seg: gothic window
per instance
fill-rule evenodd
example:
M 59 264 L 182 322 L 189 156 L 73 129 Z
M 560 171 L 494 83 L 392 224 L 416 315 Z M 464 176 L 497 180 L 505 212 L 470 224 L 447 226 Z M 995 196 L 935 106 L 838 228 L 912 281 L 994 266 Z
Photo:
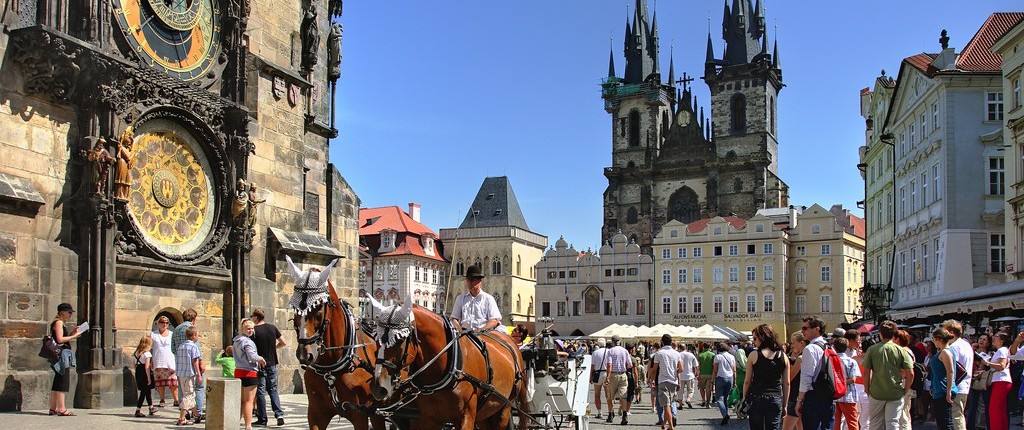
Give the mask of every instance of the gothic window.
M 500 275 L 501 273 L 502 267 L 502 263 L 500 259 L 496 257 L 495 257 L 492 262 L 492 275 Z
M 464 264 L 460 259 L 456 264 L 456 275 L 461 276 L 464 274 Z
M 670 125 L 670 121 L 669 116 L 667 111 L 666 111 L 662 113 L 662 127 L 663 133 L 668 130 L 668 129 Z
M 521 256 L 517 256 L 516 269 L 516 274 L 517 276 L 521 276 Z
M 743 181 L 739 178 L 735 178 L 734 180 L 733 189 L 734 187 L 734 192 L 738 193 L 742 191 L 743 189 Z
M 640 145 L 639 138 L 640 140 L 640 113 L 636 110 L 632 110 L 629 115 L 628 138 L 628 143 L 629 147 L 639 147 Z
M 631 224 L 635 224 L 637 222 L 638 218 L 638 213 L 635 207 L 630 207 L 627 214 L 627 223 Z
M 731 122 L 731 127 L 733 131 L 744 132 L 746 125 L 746 102 L 744 94 L 737 94 L 732 97 L 730 104 Z
M 687 186 L 683 186 L 672 194 L 669 199 L 667 217 L 670 220 L 674 219 L 684 223 L 690 223 L 700 218 L 700 210 L 697 193 Z
M 595 286 L 589 286 L 584 292 L 584 312 L 587 314 L 600 314 L 600 307 L 601 291 Z
M 502 296 L 500 293 L 496 293 L 494 296 L 496 303 L 497 307 L 500 309 L 502 305 Z
M 769 96 L 768 119 L 768 125 L 770 132 L 774 135 L 776 134 L 775 123 L 774 98 L 771 96 Z

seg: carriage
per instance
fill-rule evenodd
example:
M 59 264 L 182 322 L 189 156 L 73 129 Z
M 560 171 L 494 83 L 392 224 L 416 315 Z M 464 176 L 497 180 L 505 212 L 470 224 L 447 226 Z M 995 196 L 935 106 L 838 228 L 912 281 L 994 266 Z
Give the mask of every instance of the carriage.
M 537 337 L 534 348 L 529 347 L 523 352 L 527 363 L 528 375 L 532 376 L 528 382 L 529 411 L 531 411 L 530 429 L 562 429 L 585 430 L 589 428 L 589 418 L 588 413 L 591 396 L 590 391 L 591 355 L 581 355 L 566 357 L 558 357 L 555 341 L 550 331 L 545 329 Z

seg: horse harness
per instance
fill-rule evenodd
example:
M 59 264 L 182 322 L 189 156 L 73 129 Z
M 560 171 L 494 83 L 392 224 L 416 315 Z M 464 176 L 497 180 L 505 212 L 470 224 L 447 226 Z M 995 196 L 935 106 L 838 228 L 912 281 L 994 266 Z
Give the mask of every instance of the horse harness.
M 360 368 L 367 370 L 371 375 L 374 371 L 373 366 L 365 359 L 361 359 L 354 350 L 362 348 L 364 357 L 371 357 L 366 348 L 368 343 L 357 343 L 357 333 L 361 331 L 360 326 L 355 323 L 350 304 L 342 301 L 342 310 L 345 315 L 345 330 L 346 336 L 342 345 L 327 347 L 324 343 L 324 336 L 330 324 L 330 319 L 327 315 L 326 308 L 337 306 L 330 300 L 321 305 L 323 320 L 316 328 L 315 334 L 311 337 L 305 338 L 298 335 L 299 327 L 296 328 L 299 346 L 316 345 L 319 352 L 318 357 L 324 353 L 336 350 L 343 350 L 342 356 L 333 363 L 328 365 L 319 364 L 316 360 L 308 365 L 300 365 L 303 370 L 311 370 L 322 377 L 327 384 L 333 406 L 340 415 L 346 416 L 350 411 L 357 409 L 367 414 L 372 414 L 374 409 L 349 402 L 342 402 L 338 397 L 335 387 L 337 380 L 336 373 L 351 373 Z
M 485 392 L 476 408 L 481 410 L 489 396 L 494 396 L 510 407 L 516 407 L 509 399 L 495 389 L 493 385 L 493 371 L 486 342 L 480 336 L 484 336 L 494 340 L 514 357 L 516 351 L 491 333 L 494 328 L 481 332 L 470 330 L 461 331 L 446 316 L 442 315 L 447 343 L 442 350 L 418 370 L 396 384 L 395 393 L 400 397 L 391 404 L 378 408 L 377 413 L 383 416 L 389 416 L 413 402 L 421 395 L 428 395 L 440 391 L 453 389 L 457 383 L 464 380 Z M 488 373 L 486 382 L 464 371 L 464 358 L 461 344 L 459 340 L 463 337 L 467 337 L 483 356 Z M 448 357 L 447 364 L 441 380 L 434 383 L 423 385 L 417 384 L 415 379 L 447 352 Z M 514 358 L 515 379 L 513 383 L 513 395 L 517 394 L 518 384 L 523 378 L 523 370 Z M 397 366 L 382 358 L 383 347 L 377 360 L 397 373 Z M 410 324 L 412 333 L 407 337 L 414 343 L 420 343 L 414 325 Z M 406 361 L 410 341 L 406 340 L 401 363 Z

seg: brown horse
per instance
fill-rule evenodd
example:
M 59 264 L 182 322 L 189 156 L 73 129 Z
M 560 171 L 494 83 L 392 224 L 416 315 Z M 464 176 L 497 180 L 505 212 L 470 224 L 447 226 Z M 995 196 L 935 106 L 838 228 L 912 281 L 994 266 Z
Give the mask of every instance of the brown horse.
M 412 428 L 436 430 L 451 422 L 457 430 L 490 429 L 507 429 L 511 427 L 512 404 L 519 406 L 519 430 L 527 429 L 528 419 L 524 363 L 521 353 L 507 334 L 500 330 L 477 334 L 478 344 L 459 327 L 437 314 L 417 305 L 411 308 L 381 310 L 375 330 L 375 336 L 381 346 L 377 356 L 373 393 L 376 399 L 384 405 L 379 408 L 388 411 L 408 402 L 415 405 L 420 414 L 411 423 Z M 402 319 L 381 320 L 397 313 Z M 408 377 L 402 379 L 403 370 L 408 372 Z
M 370 384 L 373 376 L 371 363 L 377 348 L 375 341 L 359 328 L 349 304 L 340 300 L 331 282 L 325 277 L 319 288 L 310 286 L 320 274 L 315 271 L 299 272 L 293 267 L 299 274 L 295 295 L 289 305 L 295 310 L 294 323 L 299 345 L 295 354 L 304 369 L 304 378 L 308 402 L 307 418 L 310 429 L 325 430 L 335 415 L 348 419 L 356 430 L 368 430 L 370 422 L 375 430 L 385 430 L 385 419 L 372 412 L 374 401 L 370 391 Z M 329 272 L 330 265 L 324 272 Z

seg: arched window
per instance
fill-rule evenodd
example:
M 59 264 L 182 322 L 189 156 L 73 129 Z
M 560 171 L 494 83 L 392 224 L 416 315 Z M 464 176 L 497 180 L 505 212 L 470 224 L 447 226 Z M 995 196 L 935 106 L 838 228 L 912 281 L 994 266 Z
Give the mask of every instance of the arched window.
M 662 125 L 661 123 L 663 134 L 667 131 L 671 124 L 670 123 L 670 118 L 668 112 L 669 111 L 666 111 L 662 113 Z
M 744 132 L 746 125 L 746 102 L 744 94 L 737 94 L 732 97 L 730 104 L 731 124 L 732 131 Z
M 695 191 L 686 186 L 677 190 L 670 196 L 667 211 L 667 219 L 672 220 L 677 220 L 684 223 L 690 223 L 700 218 L 701 213 L 700 208 L 699 199 Z
M 517 256 L 516 269 L 516 274 L 517 276 L 521 276 L 521 256 Z
M 640 113 L 636 110 L 630 111 L 629 118 L 628 145 L 631 147 L 639 147 L 640 145 L 639 138 L 640 140 Z
M 638 213 L 635 207 L 631 207 L 628 209 L 627 216 L 627 223 L 631 224 L 635 224 L 637 222 L 638 218 Z
M 502 297 L 500 293 L 496 293 L 494 296 L 496 303 L 497 307 L 500 309 L 502 306 Z
M 464 263 L 460 259 L 456 264 L 456 275 L 460 276 L 464 275 Z
M 521 295 L 517 295 L 515 309 L 516 307 L 516 313 L 521 312 Z
M 492 275 L 499 275 L 501 274 L 502 264 L 500 259 L 496 257 L 495 257 L 492 262 Z

